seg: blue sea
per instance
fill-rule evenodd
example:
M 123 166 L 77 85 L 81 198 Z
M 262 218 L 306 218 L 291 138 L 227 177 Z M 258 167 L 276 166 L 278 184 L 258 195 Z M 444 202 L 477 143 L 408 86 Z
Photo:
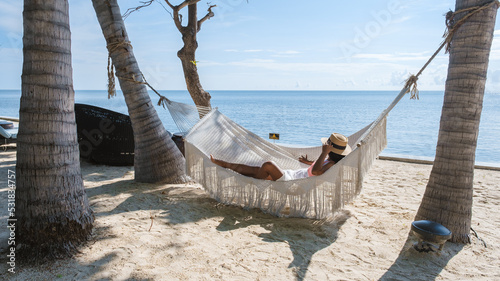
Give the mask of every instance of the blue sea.
M 267 140 L 269 133 L 280 133 L 280 138 L 276 143 L 285 145 L 302 146 L 315 146 L 320 144 L 320 138 L 327 136 L 334 131 L 349 135 L 369 124 L 391 103 L 398 93 L 397 91 L 210 91 L 212 98 L 212 106 L 218 107 L 220 111 L 243 126 Z M 421 91 L 419 100 L 411 100 L 406 95 L 389 115 L 387 125 L 388 145 L 381 155 L 417 159 L 434 160 L 444 91 Z M 500 130 L 498 124 L 500 117 L 500 94 L 485 93 L 475 164 L 500 167 Z M 108 99 L 106 91 L 95 91 L 79 90 L 74 92 L 76 102 L 94 105 L 127 114 L 127 108 L 121 92 L 114 98 Z M 19 117 L 20 90 L 0 90 L 0 116 Z M 161 94 L 174 101 L 194 104 L 186 91 L 160 91 Z M 158 106 L 157 111 L 167 130 L 173 133 L 179 132 L 168 111 Z M 158 97 L 152 91 L 150 94 L 154 104 L 158 101 Z

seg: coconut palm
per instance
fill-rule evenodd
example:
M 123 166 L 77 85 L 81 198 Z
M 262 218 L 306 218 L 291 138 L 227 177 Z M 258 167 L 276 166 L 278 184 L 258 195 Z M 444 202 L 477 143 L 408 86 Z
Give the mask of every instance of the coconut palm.
M 451 22 L 452 28 L 457 27 L 453 34 L 450 49 L 449 66 L 435 159 L 425 193 L 416 217 L 417 220 L 426 219 L 440 223 L 449 228 L 453 233 L 452 242 L 469 243 L 471 222 L 475 153 L 479 128 L 489 56 L 492 42 L 497 9 L 497 3 L 484 8 L 471 16 L 472 10 L 456 12 Z M 492 2 L 481 0 L 456 0 L 456 11 L 481 6 Z M 461 22 L 463 18 L 469 16 L 465 21 Z
M 185 160 L 165 129 L 151 101 L 140 70 L 132 49 L 117 1 L 113 0 L 93 0 L 94 9 L 106 40 L 110 56 L 116 69 L 116 75 L 119 79 L 120 85 L 125 98 L 131 120 L 134 133 L 135 149 L 134 164 L 135 180 L 139 182 L 156 182 L 163 181 L 172 183 L 186 181 L 185 168 Z
M 20 107 L 20 120 L 17 144 L 17 182 L 15 198 L 15 209 L 16 225 L 16 246 L 22 244 L 21 250 L 30 252 L 29 257 L 36 258 L 40 256 L 48 257 L 71 253 L 78 243 L 85 240 L 91 232 L 94 219 L 84 188 L 80 167 L 74 108 L 74 95 L 72 78 L 71 43 L 67 0 L 49 0 L 43 1 L 25 0 L 23 16 L 24 25 L 23 50 L 22 93 Z

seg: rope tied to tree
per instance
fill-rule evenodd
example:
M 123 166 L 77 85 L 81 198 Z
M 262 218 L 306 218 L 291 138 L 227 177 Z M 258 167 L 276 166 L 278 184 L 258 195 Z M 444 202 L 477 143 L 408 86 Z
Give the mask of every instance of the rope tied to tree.
M 445 14 L 445 20 L 446 28 L 445 32 L 443 36 L 444 40 L 440 46 L 416 75 L 411 75 L 405 82 L 404 88 L 406 93 L 410 92 L 410 99 L 417 99 L 419 98 L 418 94 L 417 83 L 418 78 L 430 63 L 437 55 L 442 49 L 442 48 L 446 46 L 445 53 L 449 53 L 451 45 L 452 38 L 454 34 L 462 24 L 472 16 L 479 12 L 489 8 L 493 6 L 493 5 L 497 5 L 497 10 L 500 6 L 500 1 L 494 0 L 481 6 L 470 7 L 454 12 L 450 11 Z M 455 16 L 465 12 L 470 12 L 463 17 L 459 21 L 455 22 Z
M 165 108 L 167 103 L 170 104 L 171 102 L 168 98 L 162 95 L 149 84 L 146 79 L 143 73 L 140 73 L 140 78 L 136 80 L 136 76 L 133 74 L 131 74 L 131 78 L 121 76 L 117 76 L 118 78 L 132 83 L 146 85 L 155 93 L 159 96 L 159 100 L 157 104 L 158 106 L 162 106 Z
M 406 93 L 410 92 L 410 99 L 418 99 L 418 94 L 417 83 L 418 77 L 415 75 L 410 75 L 410 77 L 406 80 L 405 81 L 405 86 L 403 86 L 407 89 L 405 93 Z
M 128 47 L 132 48 L 131 41 L 119 41 L 121 42 L 110 43 L 107 45 L 108 53 L 108 63 L 107 67 L 108 77 L 108 99 L 112 97 L 116 96 L 116 91 L 115 87 L 116 87 L 114 71 L 114 65 L 111 58 L 111 53 L 121 47 Z M 169 99 L 162 95 L 149 84 L 146 79 L 143 73 L 139 73 L 142 79 L 136 79 L 135 75 L 131 73 L 131 78 L 120 76 L 116 76 L 120 79 L 137 84 L 141 84 L 146 85 L 154 92 L 159 96 L 158 106 L 163 106 L 165 109 L 166 103 L 172 103 Z
M 443 36 L 444 40 L 443 44 L 447 45 L 445 53 L 449 53 L 451 45 L 452 38 L 456 30 L 466 21 L 471 17 L 476 14 L 495 5 L 499 8 L 500 4 L 499 0 L 494 0 L 490 2 L 480 6 L 476 6 L 463 9 L 454 12 L 450 11 L 446 13 L 446 30 Z M 467 13 L 467 14 L 463 16 L 459 21 L 455 21 L 455 16 L 462 13 Z
M 112 97 L 116 96 L 116 91 L 115 87 L 116 87 L 114 72 L 114 65 L 111 58 L 111 53 L 117 49 L 121 47 L 128 47 L 132 48 L 131 42 L 129 41 L 118 41 L 120 42 L 116 42 L 107 44 L 108 54 L 107 75 L 108 73 L 108 100 Z

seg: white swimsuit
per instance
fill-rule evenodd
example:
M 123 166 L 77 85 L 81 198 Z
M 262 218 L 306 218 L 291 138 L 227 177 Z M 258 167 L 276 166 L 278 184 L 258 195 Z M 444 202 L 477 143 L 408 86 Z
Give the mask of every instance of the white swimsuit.
M 315 163 L 314 161 L 309 167 L 309 168 L 296 169 L 292 170 L 282 170 L 283 174 L 283 176 L 276 181 L 286 181 L 300 179 L 312 176 L 314 176 L 312 173 L 312 169 Z M 323 164 L 323 166 L 327 164 L 330 161 L 326 160 L 325 160 Z
M 283 176 L 277 180 L 280 181 L 286 181 L 304 178 L 308 177 L 308 168 L 302 168 L 304 169 L 285 170 L 281 171 L 283 172 Z

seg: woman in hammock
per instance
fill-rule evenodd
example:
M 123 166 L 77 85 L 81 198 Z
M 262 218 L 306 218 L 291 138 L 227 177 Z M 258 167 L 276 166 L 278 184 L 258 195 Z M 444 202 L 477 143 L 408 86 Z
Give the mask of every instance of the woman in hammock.
M 286 181 L 320 175 L 325 172 L 349 153 L 352 151 L 348 143 L 348 138 L 341 134 L 334 133 L 328 138 L 322 138 L 321 140 L 323 144 L 322 148 L 322 152 L 316 161 L 311 161 L 307 159 L 307 155 L 299 157 L 300 162 L 310 165 L 309 168 L 298 169 L 294 170 L 284 170 L 279 167 L 272 161 L 267 161 L 260 166 L 249 166 L 244 164 L 230 163 L 222 160 L 216 159 L 211 154 L 210 157 L 212 162 L 222 167 L 230 169 L 240 174 L 258 179 L 263 179 L 277 181 Z

